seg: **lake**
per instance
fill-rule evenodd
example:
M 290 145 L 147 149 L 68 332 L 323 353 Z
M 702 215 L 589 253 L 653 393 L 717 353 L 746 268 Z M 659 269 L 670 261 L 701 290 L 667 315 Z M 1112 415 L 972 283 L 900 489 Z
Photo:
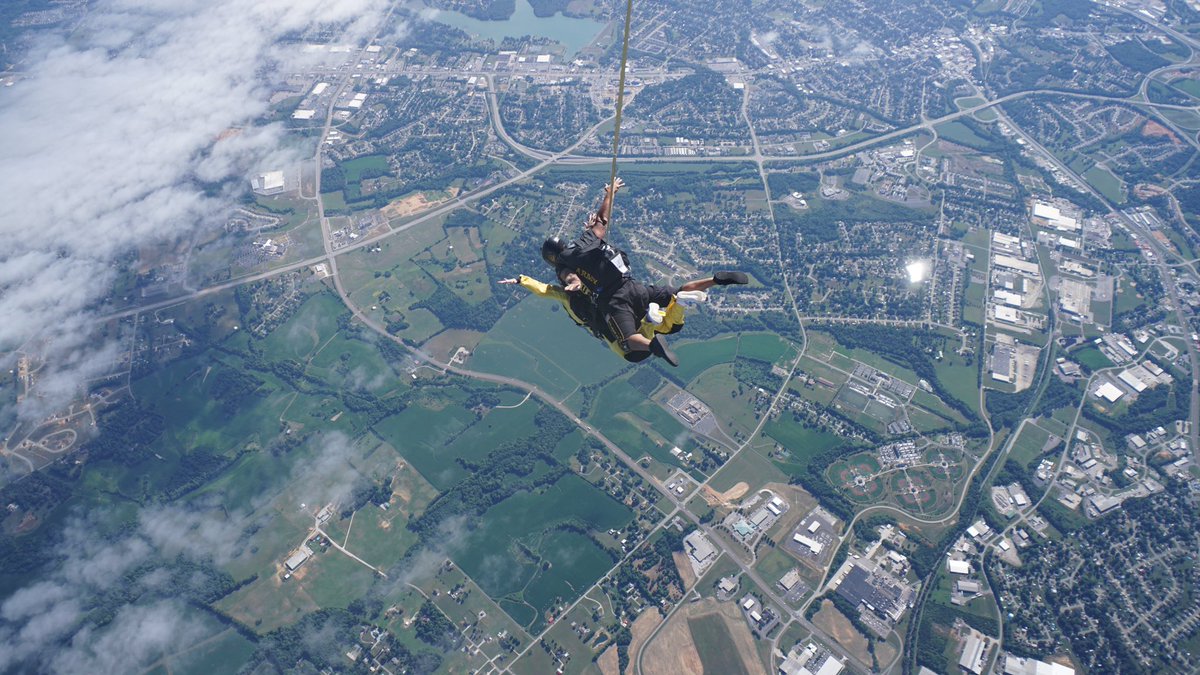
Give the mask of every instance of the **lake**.
M 455 11 L 438 10 L 431 20 L 461 29 L 475 37 L 494 40 L 498 44 L 505 38 L 519 38 L 526 35 L 551 39 L 565 46 L 568 58 L 572 57 L 591 42 L 608 23 L 592 19 L 567 17 L 559 13 L 549 17 L 537 17 L 527 0 L 517 0 L 514 14 L 509 19 L 501 21 L 483 21 Z

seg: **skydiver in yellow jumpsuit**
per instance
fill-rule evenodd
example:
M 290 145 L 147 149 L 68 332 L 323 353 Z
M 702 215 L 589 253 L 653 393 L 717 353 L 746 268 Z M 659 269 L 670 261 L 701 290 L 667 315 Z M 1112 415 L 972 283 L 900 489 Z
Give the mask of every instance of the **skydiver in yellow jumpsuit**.
M 596 337 L 606 342 L 610 349 L 627 361 L 636 362 L 643 360 L 651 355 L 649 351 L 626 351 L 620 344 L 621 340 L 614 336 L 608 325 L 598 317 L 593 303 L 581 289 L 581 284 L 577 275 L 563 266 L 558 270 L 560 285 L 547 284 L 524 275 L 511 279 L 499 280 L 499 284 L 517 284 L 538 296 L 558 301 L 576 325 L 586 328 Z M 680 301 L 691 302 L 703 302 L 706 298 L 705 290 L 716 282 L 711 278 L 687 282 L 674 293 L 668 305 L 664 308 L 652 304 L 647 317 L 642 318 L 638 332 L 649 340 L 656 334 L 672 334 L 678 332 L 684 325 L 684 308 Z

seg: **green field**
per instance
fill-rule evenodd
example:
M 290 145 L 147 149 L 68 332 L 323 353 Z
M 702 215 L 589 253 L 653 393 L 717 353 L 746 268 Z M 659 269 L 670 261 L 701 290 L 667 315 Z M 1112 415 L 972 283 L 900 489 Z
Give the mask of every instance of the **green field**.
M 986 147 L 990 146 L 991 142 L 979 136 L 963 123 L 954 121 L 943 123 L 933 128 L 938 134 L 939 138 L 973 148 Z
M 1029 467 L 1034 460 L 1042 454 L 1042 449 L 1051 435 L 1049 432 L 1033 424 L 1026 423 L 1019 437 L 1015 441 L 1011 453 L 1011 458 L 1024 466 Z
M 382 175 L 388 173 L 390 169 L 387 155 L 367 155 L 344 162 L 339 166 L 344 173 L 347 184 L 362 182 L 364 174 Z
M 805 461 L 828 450 L 849 442 L 836 435 L 809 427 L 793 420 L 785 413 L 778 418 L 767 423 L 764 427 L 764 433 L 779 443 L 790 453 L 793 462 Z
M 749 434 L 756 427 L 756 421 L 754 408 L 757 392 L 752 389 L 748 390 L 735 378 L 733 366 L 729 364 L 722 364 L 708 369 L 689 384 L 688 392 L 708 405 L 726 433 L 739 432 L 743 435 Z
M 670 452 L 672 445 L 684 448 L 690 432 L 673 416 L 628 383 L 628 378 L 620 378 L 604 386 L 596 396 L 587 419 L 602 431 L 615 443 L 636 459 L 648 455 L 665 464 L 675 466 L 683 466 Z
M 455 456 L 447 451 L 447 444 L 474 424 L 474 414 L 460 404 L 439 401 L 412 406 L 397 415 L 387 418 L 376 425 L 375 429 L 381 438 L 390 444 L 439 490 L 443 490 L 451 486 L 464 475 L 464 470 L 454 462 Z
M 672 369 L 671 374 L 681 382 L 690 382 L 703 371 L 717 364 L 731 362 L 737 354 L 739 340 L 735 334 L 724 338 L 679 344 L 673 347 L 680 361 L 679 367 Z
M 761 454 L 753 449 L 747 449 L 728 462 L 713 476 L 710 486 L 719 492 L 727 491 L 739 482 L 746 482 L 752 490 L 760 488 L 768 482 L 787 483 L 787 476 L 783 473 Z
M 1124 187 L 1120 179 L 1107 169 L 1097 164 L 1088 169 L 1083 175 L 1084 179 L 1103 194 L 1107 199 L 1117 204 L 1125 203 Z
M 519 378 L 535 384 L 555 396 L 566 397 L 578 387 L 594 384 L 629 366 L 623 359 L 586 331 L 576 326 L 557 303 L 536 297 L 529 297 L 505 313 L 479 345 L 468 363 L 472 369 Z
M 720 614 L 708 614 L 688 619 L 688 625 L 695 645 L 706 673 L 719 673 L 723 675 L 750 675 L 744 665 L 725 621 Z
M 456 563 L 523 626 L 536 631 L 544 622 L 543 614 L 557 598 L 574 598 L 608 570 L 612 563 L 612 556 L 589 537 L 572 530 L 561 529 L 564 524 L 602 532 L 611 529 L 623 529 L 633 518 L 632 512 L 576 475 L 569 474 L 536 493 L 521 492 L 488 510 L 473 529 L 463 535 L 462 543 L 452 555 Z
M 781 549 L 773 548 L 760 556 L 754 568 L 766 582 L 773 585 L 781 579 L 788 571 L 797 566 L 796 561 Z
M 738 346 L 738 356 L 774 363 L 778 361 L 788 354 L 794 354 L 794 349 L 785 341 L 776 335 L 768 333 L 746 333 L 740 335 Z
M 205 640 L 192 644 L 182 645 L 184 650 L 166 659 L 166 667 L 170 673 L 184 675 L 208 675 L 212 673 L 235 672 L 245 664 L 254 653 L 256 646 L 232 628 L 228 628 Z
M 1090 344 L 1086 346 L 1070 352 L 1070 357 L 1078 362 L 1085 367 L 1093 371 L 1114 366 L 1114 364 L 1095 346 Z

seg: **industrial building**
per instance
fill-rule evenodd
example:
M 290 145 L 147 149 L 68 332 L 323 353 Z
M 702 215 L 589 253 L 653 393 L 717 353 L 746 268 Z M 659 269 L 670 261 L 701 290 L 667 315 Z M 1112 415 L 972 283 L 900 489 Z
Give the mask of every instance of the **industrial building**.
M 276 170 L 257 175 L 251 181 L 251 186 L 253 191 L 258 194 L 267 196 L 282 193 L 285 188 L 285 177 L 284 172 L 280 170 Z
M 1036 263 L 1015 258 L 1011 256 L 1003 255 L 996 255 L 994 258 L 994 265 L 1001 267 L 1011 269 L 1030 276 L 1036 278 L 1040 276 L 1040 269 Z
M 1066 665 L 1045 662 L 1031 658 L 1023 658 L 1009 654 L 1004 657 L 1003 674 L 1008 675 L 1075 675 L 1075 669 Z
M 911 593 L 888 575 L 880 572 L 872 573 L 860 565 L 854 565 L 836 589 L 836 593 L 857 607 L 861 604 L 881 617 L 895 622 L 899 620 L 910 601 Z
M 1094 391 L 1094 395 L 1111 403 L 1114 403 L 1124 396 L 1124 392 L 1111 382 L 1106 381 Z
M 843 663 L 827 650 L 810 642 L 802 651 L 798 642 L 789 652 L 786 659 L 780 664 L 779 675 L 839 675 L 845 667 Z
M 1011 345 L 997 343 L 993 349 L 991 371 L 991 377 L 995 380 L 1007 383 L 1012 383 L 1015 371 L 1015 351 Z
M 1080 221 L 1076 218 L 1063 213 L 1058 207 L 1050 203 L 1035 201 L 1033 205 L 1032 216 L 1033 223 L 1040 226 L 1048 227 L 1065 232 L 1077 232 L 1081 227 Z
M 986 643 L 975 631 L 971 631 L 966 638 L 964 645 L 963 651 L 959 659 L 958 665 L 965 670 L 976 675 L 981 675 L 986 661 Z
M 716 556 L 716 550 L 701 531 L 697 530 L 688 535 L 684 540 L 685 545 L 688 550 L 688 554 L 697 565 L 705 565 L 712 561 Z

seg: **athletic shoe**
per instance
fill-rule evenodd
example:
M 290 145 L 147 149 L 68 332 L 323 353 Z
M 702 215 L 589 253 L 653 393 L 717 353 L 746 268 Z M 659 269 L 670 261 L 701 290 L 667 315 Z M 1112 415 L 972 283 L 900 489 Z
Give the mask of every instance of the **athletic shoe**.
M 665 314 L 661 307 L 656 303 L 650 303 L 647 313 L 647 320 L 656 325 L 661 325 L 664 319 Z
M 714 280 L 716 285 L 729 285 L 733 284 L 742 285 L 748 284 L 748 277 L 745 273 L 736 271 L 721 271 L 714 274 Z
M 687 305 L 691 305 L 705 302 L 707 299 L 707 293 L 704 291 L 700 291 L 681 291 L 676 294 L 676 300 L 682 304 Z
M 660 335 L 656 335 L 650 344 L 650 350 L 652 354 L 666 361 L 673 367 L 677 367 L 679 363 L 677 358 L 673 351 L 668 347 L 664 338 Z

